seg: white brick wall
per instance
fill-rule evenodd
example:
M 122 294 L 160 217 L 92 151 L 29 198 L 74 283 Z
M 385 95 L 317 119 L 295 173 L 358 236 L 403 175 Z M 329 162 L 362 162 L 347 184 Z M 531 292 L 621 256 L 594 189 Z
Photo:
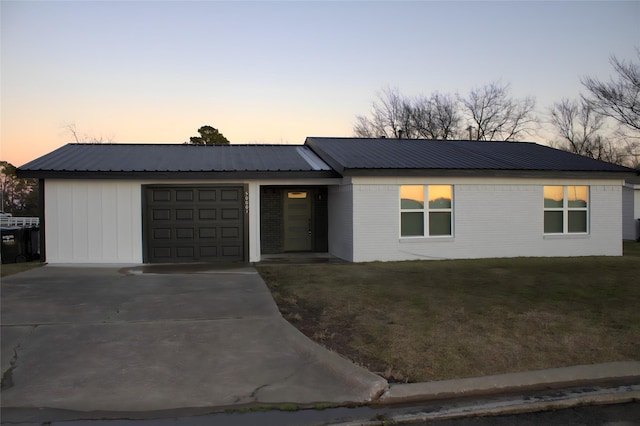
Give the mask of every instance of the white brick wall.
M 622 255 L 621 234 L 621 180 L 567 180 L 466 178 L 446 179 L 405 179 L 353 178 L 354 217 L 353 242 L 353 261 L 473 258 L 532 256 L 563 256 Z M 399 188 L 400 184 L 454 184 L 454 237 L 434 238 L 399 238 Z M 543 185 L 590 185 L 590 233 L 586 235 L 552 237 L 543 235 Z
M 329 186 L 328 191 L 328 235 L 329 253 L 335 256 L 349 261 L 353 261 L 353 231 L 354 223 L 353 219 L 354 215 L 353 208 L 354 202 L 352 184 L 346 183 L 340 186 Z
M 640 219 L 640 185 L 634 185 L 628 184 L 623 187 L 622 195 L 623 227 L 623 239 L 631 240 L 635 240 L 640 237 L 640 232 L 638 222 L 639 217 Z

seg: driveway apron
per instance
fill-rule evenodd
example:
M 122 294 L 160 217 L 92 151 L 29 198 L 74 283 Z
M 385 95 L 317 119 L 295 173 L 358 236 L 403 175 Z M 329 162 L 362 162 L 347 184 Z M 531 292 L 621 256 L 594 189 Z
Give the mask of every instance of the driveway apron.
M 112 268 L 47 266 L 5 278 L 2 282 L 2 410 L 41 408 L 90 412 L 141 412 L 201 407 L 222 407 L 256 403 L 269 404 L 292 403 L 298 404 L 364 402 L 376 398 L 386 387 L 386 381 L 312 342 L 282 318 L 264 282 L 254 268 L 242 265 L 220 269 L 201 265 L 194 268 Z

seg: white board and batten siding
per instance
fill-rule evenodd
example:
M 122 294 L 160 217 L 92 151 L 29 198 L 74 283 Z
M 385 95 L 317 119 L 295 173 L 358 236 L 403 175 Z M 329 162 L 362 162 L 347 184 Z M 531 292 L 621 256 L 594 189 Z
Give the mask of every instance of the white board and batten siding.
M 46 180 L 45 191 L 46 254 L 48 263 L 142 263 L 142 222 L 140 183 L 125 181 L 81 180 Z
M 179 180 L 171 181 L 88 180 L 46 179 L 45 191 L 46 258 L 48 263 L 55 264 L 71 263 L 100 264 L 139 264 L 143 262 L 142 205 L 142 185 L 154 184 L 167 185 L 247 185 L 249 194 L 249 262 L 256 262 L 261 260 L 260 233 L 260 186 L 265 185 L 280 185 L 284 186 L 307 185 L 328 185 L 337 183 L 335 179 L 263 180 L 228 181 L 224 180 L 190 181 Z
M 143 264 L 142 199 L 142 186 L 147 184 L 188 185 L 202 184 L 213 185 L 230 182 L 174 181 L 81 180 L 48 180 L 45 186 L 45 223 L 47 235 L 46 242 L 46 255 L 48 263 L 125 264 Z M 254 219 L 259 213 L 252 212 L 249 219 Z M 257 185 L 252 185 L 249 190 L 257 191 Z M 250 240 L 256 240 L 250 234 Z
M 331 249 L 332 254 L 357 262 L 426 259 L 453 259 L 534 256 L 586 256 L 595 255 L 622 256 L 622 243 L 621 180 L 468 178 L 427 179 L 415 178 L 362 178 L 351 179 L 353 198 L 352 221 L 353 225 L 351 257 Z M 454 186 L 454 228 L 452 237 L 400 238 L 399 191 L 402 184 L 410 185 L 449 184 Z M 579 235 L 545 236 L 543 232 L 543 189 L 545 185 L 589 185 L 589 233 Z M 330 195 L 329 210 L 337 208 Z

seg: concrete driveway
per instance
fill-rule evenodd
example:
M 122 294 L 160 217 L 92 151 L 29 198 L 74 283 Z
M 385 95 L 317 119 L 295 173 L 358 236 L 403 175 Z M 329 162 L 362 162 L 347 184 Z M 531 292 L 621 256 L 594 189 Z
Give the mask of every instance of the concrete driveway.
M 138 412 L 219 407 L 256 403 L 269 404 L 291 403 L 300 404 L 358 402 L 371 400 L 386 388 L 386 381 L 312 342 L 282 318 L 264 282 L 254 268 L 243 266 L 220 268 L 205 265 L 123 268 L 47 266 L 5 278 L 2 282 L 2 421 L 25 421 L 38 408 L 76 412 L 97 412 L 100 418 L 110 417 L 108 413 Z

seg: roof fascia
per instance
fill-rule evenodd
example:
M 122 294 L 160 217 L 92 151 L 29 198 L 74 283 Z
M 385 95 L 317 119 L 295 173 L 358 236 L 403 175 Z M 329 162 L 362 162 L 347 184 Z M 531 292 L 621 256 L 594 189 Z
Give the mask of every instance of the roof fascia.
M 331 170 L 309 171 L 244 171 L 222 172 L 134 172 L 112 171 L 56 171 L 22 170 L 17 169 L 17 176 L 21 178 L 62 179 L 127 179 L 131 180 L 154 179 L 182 179 L 186 180 L 209 179 L 239 180 L 244 179 L 304 179 L 327 178 L 338 178 L 342 176 Z
M 343 176 L 390 177 L 411 177 L 415 176 L 426 177 L 509 177 L 528 178 L 551 177 L 574 178 L 595 178 L 624 179 L 625 177 L 634 176 L 634 173 L 619 171 L 565 171 L 543 170 L 504 170 L 482 169 L 344 169 L 342 172 Z

